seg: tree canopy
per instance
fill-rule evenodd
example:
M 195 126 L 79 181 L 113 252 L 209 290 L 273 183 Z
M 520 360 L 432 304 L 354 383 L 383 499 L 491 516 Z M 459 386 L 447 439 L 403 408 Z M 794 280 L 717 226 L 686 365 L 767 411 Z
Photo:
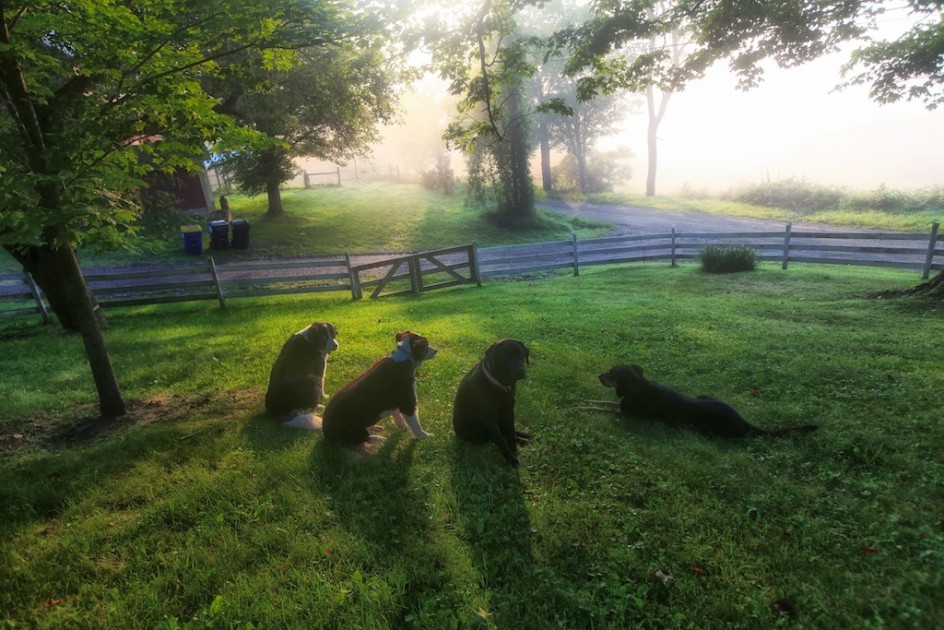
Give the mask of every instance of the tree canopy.
M 75 248 L 92 243 L 117 246 L 133 233 L 137 209 L 130 196 L 150 171 L 193 167 L 201 158 L 206 143 L 244 132 L 217 109 L 219 102 L 201 88 L 201 78 L 221 71 L 223 60 L 247 50 L 263 51 L 258 61 L 268 68 L 288 67 L 296 51 L 328 37 L 319 20 L 329 3 L 321 0 L 151 0 L 71 0 L 68 4 L 55 0 L 0 0 L 0 244 L 33 274 L 63 326 L 81 332 L 104 416 L 121 415 L 126 410 L 108 355 L 96 310 L 76 259 Z
M 581 93 L 584 98 L 621 88 L 640 90 L 651 84 L 673 90 L 700 76 L 714 64 L 725 59 L 744 89 L 753 87 L 763 79 L 763 62 L 770 60 L 782 67 L 796 66 L 836 50 L 847 41 L 860 44 L 845 68 L 850 83 L 869 83 L 873 99 L 882 102 L 916 98 L 932 109 L 944 99 L 941 77 L 944 69 L 944 3 L 940 0 L 908 0 L 898 9 L 905 12 L 915 21 L 912 27 L 894 42 L 875 39 L 876 24 L 891 10 L 883 0 L 812 0 L 804 3 L 791 0 L 676 0 L 668 3 L 661 0 L 597 0 L 593 20 L 559 31 L 554 43 L 572 49 L 568 70 L 571 74 L 590 73 L 582 79 Z M 616 58 L 611 54 L 635 42 L 664 38 L 675 30 L 686 33 L 691 52 L 679 66 L 672 63 L 672 47 L 665 44 L 627 60 Z
M 252 83 L 239 75 L 207 81 L 206 88 L 223 100 L 219 110 L 262 135 L 249 145 L 230 147 L 223 165 L 238 181 L 242 190 L 250 194 L 269 193 L 269 215 L 282 214 L 279 185 L 294 176 L 293 156 L 309 156 L 342 163 L 355 156 L 363 155 L 378 138 L 378 125 L 393 121 L 398 99 L 398 85 L 410 77 L 401 55 L 391 55 L 391 33 L 375 15 L 369 18 L 338 8 L 332 18 L 338 26 L 335 40 L 298 50 L 292 67 L 267 69 L 260 63 Z

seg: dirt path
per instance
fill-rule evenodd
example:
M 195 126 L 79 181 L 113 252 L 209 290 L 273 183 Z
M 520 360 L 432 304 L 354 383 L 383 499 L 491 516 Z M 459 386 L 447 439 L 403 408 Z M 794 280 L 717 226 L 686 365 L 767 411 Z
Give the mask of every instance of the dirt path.
M 559 212 L 568 216 L 578 216 L 615 225 L 613 235 L 653 234 L 670 232 L 673 226 L 679 231 L 688 232 L 783 231 L 787 222 L 781 221 L 726 216 L 694 211 L 690 212 L 672 211 L 624 205 L 596 204 L 587 202 L 575 202 L 558 199 L 547 199 L 539 202 L 538 206 L 543 209 Z M 793 223 L 794 229 L 801 228 L 805 230 L 828 230 L 837 228 L 818 224 L 805 224 Z M 841 228 L 843 232 L 860 231 L 850 228 Z

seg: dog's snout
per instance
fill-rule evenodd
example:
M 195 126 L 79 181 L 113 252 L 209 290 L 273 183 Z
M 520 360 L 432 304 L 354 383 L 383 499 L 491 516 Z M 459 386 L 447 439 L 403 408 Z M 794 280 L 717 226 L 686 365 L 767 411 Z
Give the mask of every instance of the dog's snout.
M 425 360 L 429 360 L 433 358 L 436 355 L 437 351 L 436 349 L 432 347 L 428 347 L 427 353 L 425 357 Z

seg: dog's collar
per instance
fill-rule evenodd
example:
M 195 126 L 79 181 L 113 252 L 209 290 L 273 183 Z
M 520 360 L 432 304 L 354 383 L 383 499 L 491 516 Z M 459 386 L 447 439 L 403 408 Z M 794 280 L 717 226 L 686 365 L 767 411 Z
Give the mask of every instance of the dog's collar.
M 413 357 L 411 353 L 407 352 L 398 346 L 391 354 L 390 357 L 393 361 L 398 363 L 408 361 L 415 366 L 419 364 L 417 362 Z
M 505 392 L 510 392 L 513 386 L 504 384 L 497 380 L 491 373 L 486 363 L 484 361 L 482 364 L 482 371 L 488 381 L 500 389 Z

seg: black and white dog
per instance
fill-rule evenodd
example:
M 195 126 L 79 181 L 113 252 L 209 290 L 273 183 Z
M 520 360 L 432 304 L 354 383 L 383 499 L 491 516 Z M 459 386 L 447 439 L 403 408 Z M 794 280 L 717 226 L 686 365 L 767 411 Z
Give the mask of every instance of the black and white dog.
M 294 334 L 284 344 L 271 370 L 264 405 L 270 414 L 283 420 L 284 426 L 313 430 L 321 429 L 321 420 L 312 412 L 326 395 L 324 381 L 328 355 L 339 347 L 336 329 L 331 323 L 315 322 Z
M 422 428 L 419 422 L 415 372 L 422 362 L 434 358 L 436 351 L 423 336 L 407 331 L 396 334 L 397 346 L 391 354 L 378 360 L 365 372 L 345 385 L 331 398 L 324 411 L 323 424 L 325 438 L 348 444 L 362 444 L 370 438 L 368 428 L 376 424 L 384 417 L 391 416 L 397 426 L 410 429 L 417 438 L 430 437 Z
M 520 340 L 504 339 L 490 345 L 483 358 L 466 374 L 460 384 L 454 401 L 453 426 L 457 437 L 476 443 L 492 442 L 496 444 L 509 465 L 515 467 L 519 465 L 517 445 L 529 443 L 530 435 L 515 430 L 515 399 L 517 382 L 526 378 L 526 366 L 529 362 L 529 349 Z
M 705 396 L 694 398 L 683 394 L 665 385 L 646 379 L 640 366 L 632 364 L 615 366 L 598 377 L 600 383 L 606 387 L 615 388 L 616 394 L 620 399 L 619 408 L 621 414 L 630 417 L 646 417 L 689 428 L 707 435 L 734 438 L 757 435 L 778 436 L 793 432 L 809 432 L 818 428 L 811 424 L 779 429 L 766 429 L 752 425 L 727 403 Z

